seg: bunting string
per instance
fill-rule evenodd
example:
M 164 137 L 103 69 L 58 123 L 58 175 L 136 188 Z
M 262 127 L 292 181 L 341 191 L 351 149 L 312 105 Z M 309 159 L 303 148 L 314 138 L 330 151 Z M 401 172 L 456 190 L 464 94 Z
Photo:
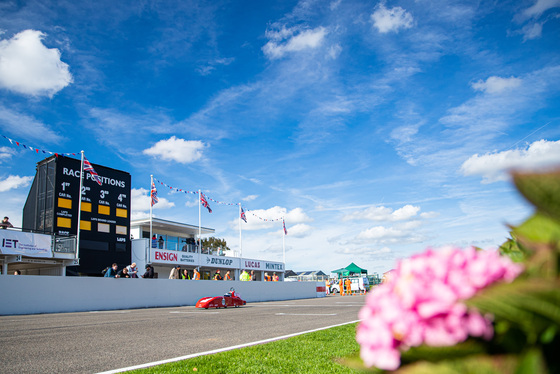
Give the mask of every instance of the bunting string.
M 154 181 L 171 190 L 178 192 L 183 192 L 189 194 L 198 194 L 198 191 L 190 191 L 183 189 L 174 187 L 167 184 L 159 180 L 154 177 Z M 262 221 L 269 222 L 283 221 L 283 217 L 278 218 L 274 219 L 260 217 L 251 210 L 246 208 L 242 206 L 245 212 L 249 213 L 258 219 Z M 218 204 L 230 206 L 239 206 L 239 203 L 229 203 L 216 200 L 211 198 L 205 194 L 206 199 L 210 200 Z
M 6 139 L 13 145 L 20 146 L 22 147 L 38 154 L 44 154 L 70 156 L 78 156 L 79 152 L 75 153 L 59 153 L 43 150 L 33 147 L 29 146 L 17 141 L 7 137 L 5 135 L 1 135 Z

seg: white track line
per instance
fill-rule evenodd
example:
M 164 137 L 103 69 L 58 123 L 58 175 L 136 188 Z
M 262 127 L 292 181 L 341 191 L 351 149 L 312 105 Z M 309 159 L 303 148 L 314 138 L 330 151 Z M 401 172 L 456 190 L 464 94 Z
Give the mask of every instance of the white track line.
M 336 313 L 322 314 L 309 314 L 285 313 L 277 313 L 274 315 L 281 316 L 285 316 L 283 315 L 290 316 L 334 316 L 338 315 Z
M 199 311 L 194 312 L 182 311 L 171 311 L 168 313 L 173 314 L 199 314 L 197 315 L 206 314 L 218 314 L 221 312 L 217 311 L 203 311 L 205 312 Z
M 328 326 L 302 332 L 295 333 L 277 337 L 243 344 L 228 347 L 214 350 L 187 355 L 169 359 L 123 368 L 97 373 L 100 374 L 111 374 L 124 372 L 139 369 L 185 360 L 201 356 L 213 354 L 256 345 L 263 344 L 275 341 L 289 338 L 304 334 L 328 329 L 353 323 L 360 322 L 356 320 L 335 325 Z

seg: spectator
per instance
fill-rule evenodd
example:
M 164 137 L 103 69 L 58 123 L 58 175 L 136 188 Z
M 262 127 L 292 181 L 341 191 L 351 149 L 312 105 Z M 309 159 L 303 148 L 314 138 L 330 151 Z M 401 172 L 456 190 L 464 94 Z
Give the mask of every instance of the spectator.
M 157 236 L 154 234 L 152 237 L 152 248 L 157 248 Z
M 146 269 L 144 275 L 141 276 L 144 278 L 154 278 L 154 271 L 152 266 L 148 264 L 147 264 L 145 268 Z
M 252 281 L 256 281 L 257 280 L 256 273 L 255 275 L 254 270 L 251 270 L 250 276 L 250 280 Z
M 200 280 L 200 274 L 197 268 L 196 267 L 193 271 L 193 278 L 191 279 L 196 280 Z
M 1 223 L 0 222 L 0 227 L 1 229 L 5 229 L 13 227 L 13 226 L 9 221 L 9 217 L 5 216 Z
M 244 269 L 241 274 L 240 276 L 240 280 L 243 281 L 250 281 L 251 279 L 250 275 L 249 274 L 245 269 Z
M 104 275 L 104 277 L 110 277 L 114 278 L 116 277 L 118 273 L 117 271 L 118 267 L 116 263 L 113 263 L 111 267 L 108 268 Z
M 132 264 L 127 266 L 128 274 L 129 274 L 131 278 L 138 278 L 138 271 L 136 263 L 132 263 Z
M 162 236 L 160 236 L 158 241 L 158 245 L 159 249 L 163 249 L 164 245 L 164 240 Z
M 265 281 L 271 281 L 271 277 L 269 276 L 267 272 L 265 272 L 264 277 Z
M 14 275 L 21 275 L 21 271 L 19 270 L 15 270 L 14 273 Z
M 230 269 L 229 271 L 228 269 L 224 277 L 224 280 L 229 281 L 227 280 L 232 280 L 230 273 Z
M 274 272 L 272 277 L 272 281 L 277 282 L 279 281 L 279 276 Z
M 184 269 L 182 275 L 182 279 L 188 280 L 189 278 L 190 280 L 190 277 L 187 269 Z
M 128 274 L 128 270 L 126 267 L 119 271 L 115 278 L 130 278 L 130 275 Z
M 223 280 L 223 278 L 220 273 L 220 271 L 221 270 L 217 269 L 215 274 L 213 278 L 215 280 Z
M 180 275 L 180 274 L 177 267 L 173 267 L 170 272 L 169 279 L 179 279 Z

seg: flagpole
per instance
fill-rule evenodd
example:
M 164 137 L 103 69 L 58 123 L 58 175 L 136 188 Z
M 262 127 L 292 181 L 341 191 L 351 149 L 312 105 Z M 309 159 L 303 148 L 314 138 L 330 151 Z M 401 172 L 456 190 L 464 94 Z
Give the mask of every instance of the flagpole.
M 238 221 L 239 231 L 239 240 L 240 254 L 239 256 L 241 259 L 242 255 L 242 233 L 241 216 L 241 212 L 242 210 L 241 203 L 238 203 L 239 209 Z
M 199 233 L 198 231 L 199 246 L 198 250 L 199 254 L 199 267 L 200 265 L 200 255 L 202 251 L 201 240 L 201 208 L 202 202 L 201 195 L 201 191 L 200 189 L 198 190 L 199 200 L 198 198 L 199 202 Z
M 283 225 L 282 229 L 283 247 L 283 261 L 285 267 L 285 240 L 286 232 L 284 228 L 285 228 L 285 224 L 284 217 L 282 217 L 282 221 Z
M 81 209 L 82 201 L 83 177 L 84 154 L 84 153 L 83 149 L 82 151 L 81 149 L 81 157 L 80 176 L 80 180 L 78 198 L 79 199 L 78 204 L 77 228 L 77 234 L 76 241 L 77 239 L 76 248 L 76 259 L 79 260 L 80 242 L 80 235 Z
M 153 179 L 153 175 L 150 175 L 151 179 L 150 188 L 150 229 L 149 240 L 149 244 L 148 249 L 149 247 L 149 252 L 147 252 L 151 254 L 151 250 L 153 243 L 153 238 L 152 240 L 153 235 L 152 222 L 152 217 L 153 211 L 152 213 L 153 205 L 153 192 L 152 187 L 154 184 Z

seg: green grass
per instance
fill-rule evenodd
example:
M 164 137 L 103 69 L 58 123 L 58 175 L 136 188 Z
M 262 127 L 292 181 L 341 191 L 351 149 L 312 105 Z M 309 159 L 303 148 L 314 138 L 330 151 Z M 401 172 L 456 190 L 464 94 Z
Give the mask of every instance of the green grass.
M 355 339 L 356 324 L 349 324 L 273 342 L 195 358 L 173 363 L 133 371 L 130 373 L 186 373 L 190 372 L 199 373 L 289 373 L 357 373 L 357 371 L 336 363 L 334 359 L 358 352 L 359 347 Z

